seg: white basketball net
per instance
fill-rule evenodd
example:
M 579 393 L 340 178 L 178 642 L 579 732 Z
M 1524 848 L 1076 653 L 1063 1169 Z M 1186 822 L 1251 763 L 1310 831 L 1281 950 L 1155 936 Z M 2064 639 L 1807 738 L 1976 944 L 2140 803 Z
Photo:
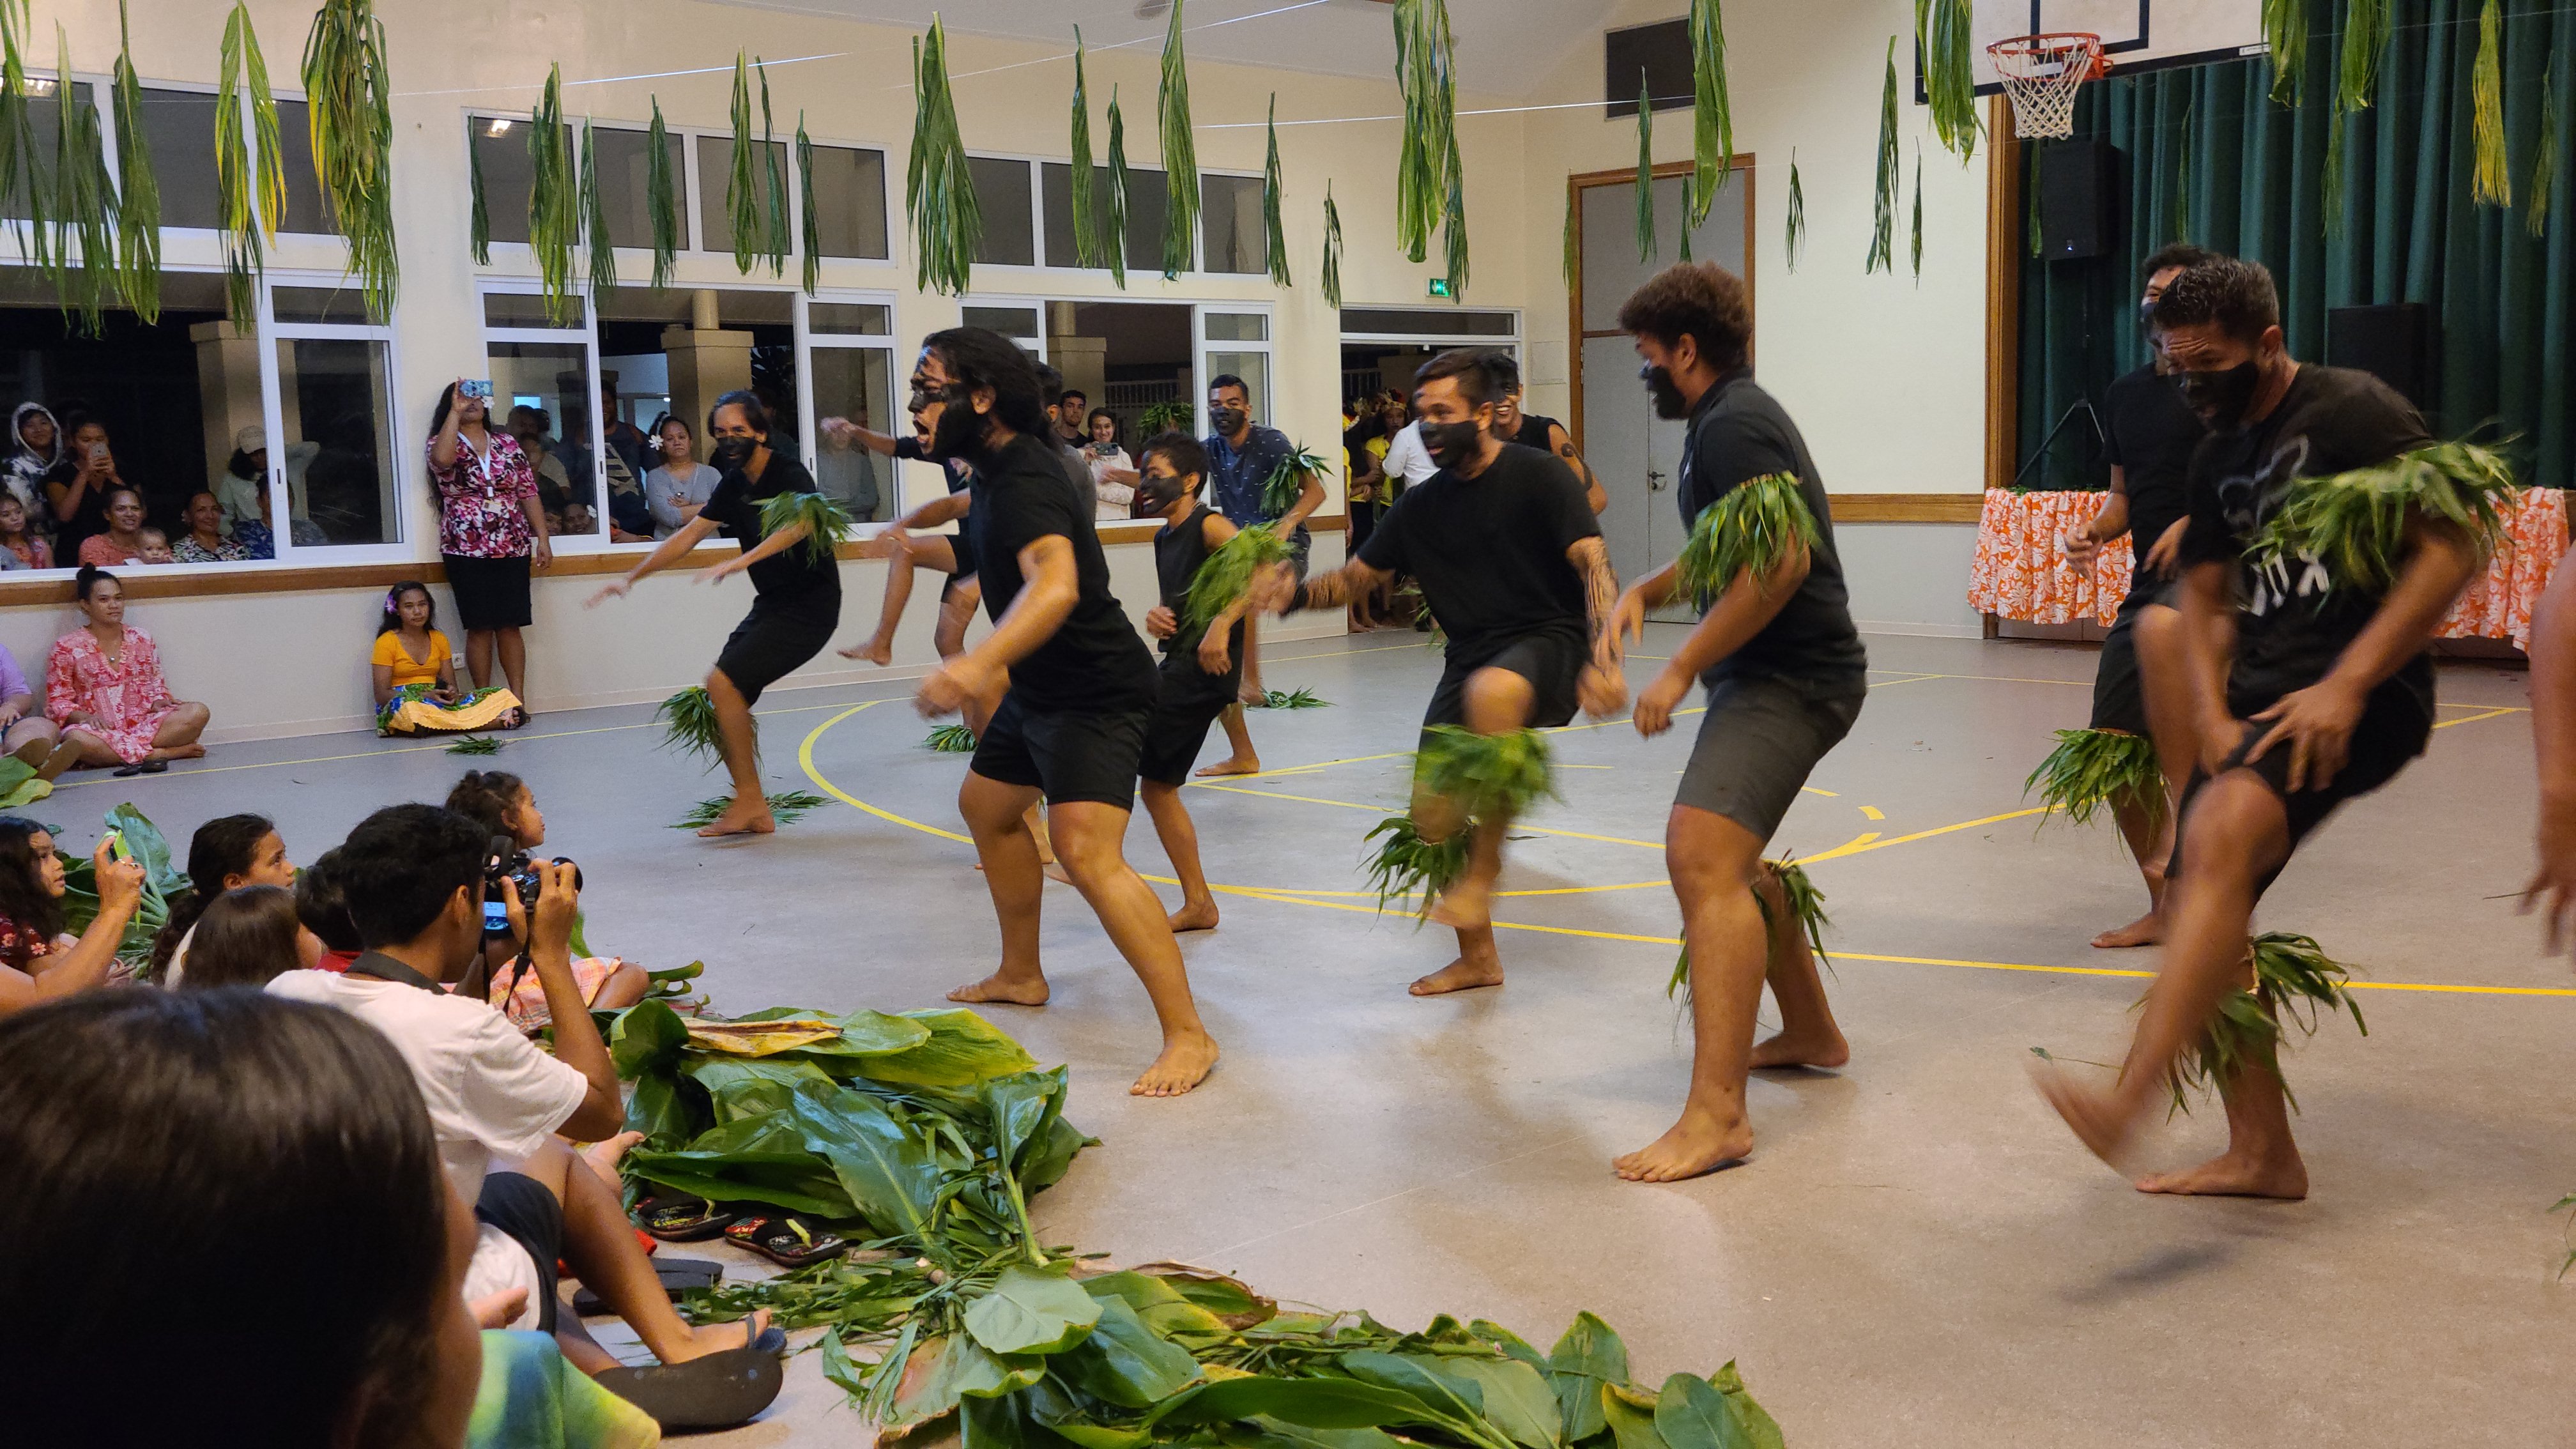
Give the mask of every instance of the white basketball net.
M 2029 138 L 2067 138 L 2074 133 L 2074 102 L 2082 84 L 2098 75 L 2103 67 L 2098 35 L 2066 33 L 2022 36 L 1991 44 L 1987 50 L 2012 106 L 2017 134 Z

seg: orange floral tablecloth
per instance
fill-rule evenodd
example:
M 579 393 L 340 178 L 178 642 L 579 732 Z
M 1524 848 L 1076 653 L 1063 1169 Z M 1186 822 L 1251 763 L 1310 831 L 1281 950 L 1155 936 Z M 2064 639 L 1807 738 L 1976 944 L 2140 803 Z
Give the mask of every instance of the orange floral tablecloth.
M 2097 515 L 2106 493 L 1986 491 L 1967 600 L 1978 611 L 2017 621 L 2058 624 L 2087 620 L 2109 627 L 2130 583 L 2133 561 L 2125 536 L 2104 547 L 2090 574 L 2077 572 L 2065 560 L 2062 538 Z M 2535 487 L 2507 509 L 2508 539 L 2444 621 L 2442 637 L 2511 639 L 2518 647 L 2527 647 L 2532 613 L 2570 539 L 2564 492 Z

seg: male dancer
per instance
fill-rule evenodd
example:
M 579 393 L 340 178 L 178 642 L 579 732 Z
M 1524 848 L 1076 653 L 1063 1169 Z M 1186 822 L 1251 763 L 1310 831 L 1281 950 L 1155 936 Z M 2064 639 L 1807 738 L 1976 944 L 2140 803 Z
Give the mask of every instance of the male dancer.
M 2553 955 L 2576 936 L 2569 928 L 2576 919 L 2576 568 L 2563 558 L 2533 615 L 2529 659 L 2529 688 L 2539 791 L 2535 871 L 2523 894 L 2522 911 L 2542 910 L 2546 950 Z
M 1207 398 L 1213 432 L 1203 444 L 1210 458 L 1209 493 L 1220 512 L 1239 528 L 1268 527 L 1290 541 L 1298 577 L 1306 573 L 1311 541 L 1305 522 L 1323 503 L 1326 495 L 1320 478 L 1306 477 L 1296 500 L 1284 514 L 1273 515 L 1266 510 L 1264 494 L 1270 476 L 1297 449 L 1282 431 L 1253 423 L 1247 386 L 1239 376 L 1223 373 L 1212 380 Z M 1204 777 L 1258 773 L 1261 765 L 1249 734 L 1243 706 L 1264 706 L 1268 697 L 1258 668 L 1257 625 L 1247 630 L 1238 702 L 1220 717 L 1231 748 L 1230 757 L 1196 771 Z
M 1493 429 L 1500 390 L 1489 351 L 1457 348 L 1434 357 L 1418 372 L 1414 414 L 1441 471 L 1399 496 L 1355 559 L 1338 571 L 1296 587 L 1285 564 L 1265 575 L 1256 608 L 1337 608 L 1400 573 L 1414 574 L 1448 640 L 1444 673 L 1426 712 L 1425 725 L 1458 725 L 1487 736 L 1565 724 L 1580 706 L 1597 717 L 1615 711 L 1626 696 L 1607 637 L 1618 590 L 1597 522 L 1571 472 L 1554 457 L 1504 441 Z M 1428 996 L 1503 983 L 1489 914 L 1508 818 L 1476 820 L 1465 877 L 1441 895 L 1429 916 L 1458 935 L 1458 959 L 1411 984 L 1412 995 Z M 1420 838 L 1437 844 L 1467 824 L 1459 806 L 1416 785 L 1410 813 Z
M 1154 541 L 1161 602 L 1146 617 L 1147 632 L 1162 641 L 1161 687 L 1142 750 L 1141 793 L 1185 895 L 1182 907 L 1168 919 L 1174 932 L 1214 929 L 1219 911 L 1203 875 L 1194 824 L 1179 794 L 1215 720 L 1236 698 L 1250 598 L 1248 593 L 1200 627 L 1192 627 L 1186 613 L 1190 585 L 1208 556 L 1238 534 L 1237 528 L 1200 499 L 1209 464 L 1203 446 L 1183 433 L 1165 433 L 1147 443 L 1142 456 L 1138 498 L 1146 514 L 1164 521 Z
M 2447 523 L 2413 512 L 2384 590 L 2333 577 L 2314 559 L 2257 565 L 2246 557 L 2247 542 L 2284 502 L 2294 480 L 2378 464 L 2429 441 L 2415 408 L 2366 372 L 2299 364 L 2286 353 L 2271 274 L 2255 263 L 2221 258 L 2185 270 L 2158 302 L 2155 315 L 2188 401 L 2213 431 L 2190 463 L 2190 520 L 2181 550 L 2182 640 L 2194 693 L 2200 767 L 2187 787 L 2162 971 L 2149 991 L 2121 1076 L 2107 1091 L 2078 1085 L 2053 1067 L 2035 1074 L 2040 1090 L 2089 1149 L 2116 1166 L 2139 1123 L 2165 1095 L 2172 1065 L 2205 1029 L 2224 992 L 2247 981 L 2251 911 L 2303 838 L 2343 802 L 2381 787 L 2427 746 L 2435 707 L 2428 641 L 2475 568 L 2475 545 Z M 2257 1066 L 2219 1083 L 2231 1132 L 2226 1153 L 2198 1167 L 2139 1180 L 2140 1191 L 2300 1198 L 2308 1187 L 2277 1077 Z M 2237 638 L 2232 667 L 2218 647 L 2219 626 L 2232 610 Z
M 2172 851 L 2176 798 L 2193 760 L 2187 713 L 2159 729 L 2141 673 L 2140 638 L 2171 630 L 2178 618 L 2166 594 L 2187 521 L 2185 477 L 2190 455 L 2207 431 L 2176 389 L 2152 316 L 2156 301 L 2184 270 L 2214 255 L 2190 244 L 2174 244 L 2152 254 L 2142 268 L 2150 362 L 2112 382 L 2104 397 L 2110 488 L 2104 506 L 2087 525 L 2068 534 L 2064 546 L 2071 566 L 2090 573 L 2103 545 L 2127 532 L 2134 560 L 2131 586 L 2100 649 L 2089 728 L 2153 740 L 2166 791 L 2162 801 L 2124 795 L 2110 802 L 2117 822 L 2150 892 L 2150 910 L 2136 921 L 2093 937 L 2092 946 L 2106 949 L 2154 944 L 2163 938 L 2164 871 Z
M 1494 358 L 1503 391 L 1496 413 L 1496 431 L 1508 441 L 1552 453 L 1564 460 L 1584 483 L 1588 504 L 1597 516 L 1606 510 L 1608 500 L 1605 488 L 1578 454 L 1565 427 L 1554 419 L 1522 411 L 1523 383 L 1519 363 L 1511 354 L 1497 350 Z
M 954 328 L 927 337 L 914 372 L 909 410 L 925 457 L 966 457 L 975 470 L 972 512 L 991 633 L 920 681 L 916 704 L 925 715 L 953 714 L 971 701 L 1001 695 L 960 792 L 959 808 L 974 838 L 1001 928 L 1003 957 L 995 974 L 949 993 L 956 1002 L 1043 1005 L 1050 995 L 1039 957 L 1042 871 L 1027 812 L 1046 800 L 1058 859 L 1146 988 L 1162 1028 L 1163 1050 L 1130 1091 L 1151 1097 L 1187 1093 L 1211 1071 L 1219 1052 L 1197 1017 L 1179 950 L 1160 901 L 1123 858 L 1121 842 L 1133 807 L 1139 757 L 1157 692 L 1153 661 L 1111 593 L 1090 499 L 1062 467 L 1032 364 L 1009 340 L 980 328 Z
M 1850 615 L 1824 488 L 1800 432 L 1749 369 L 1752 305 L 1741 279 L 1712 263 L 1683 263 L 1656 275 L 1625 302 L 1617 320 L 1633 337 L 1659 417 L 1689 421 L 1679 474 L 1679 504 L 1687 526 L 1715 507 L 1714 527 L 1727 528 L 1755 502 L 1806 514 L 1815 529 L 1812 547 L 1792 539 L 1776 559 L 1748 561 L 1733 578 L 1715 581 L 1702 618 L 1637 700 L 1633 721 L 1642 737 L 1662 734 L 1695 680 L 1706 689 L 1706 711 L 1668 819 L 1666 853 L 1689 956 L 1695 1063 L 1680 1120 L 1652 1144 L 1615 1160 L 1619 1175 L 1633 1181 L 1671 1181 L 1704 1173 L 1747 1157 L 1754 1142 L 1744 1103 L 1750 1068 L 1842 1066 L 1849 1049 L 1833 1018 L 1807 941 L 1762 853 L 1818 762 L 1850 731 L 1866 695 L 1866 655 Z M 1684 591 L 1678 562 L 1634 583 L 1620 599 L 1609 657 L 1640 636 L 1647 614 Z M 1780 1007 L 1782 1031 L 1756 1047 L 1755 1019 L 1766 979 Z

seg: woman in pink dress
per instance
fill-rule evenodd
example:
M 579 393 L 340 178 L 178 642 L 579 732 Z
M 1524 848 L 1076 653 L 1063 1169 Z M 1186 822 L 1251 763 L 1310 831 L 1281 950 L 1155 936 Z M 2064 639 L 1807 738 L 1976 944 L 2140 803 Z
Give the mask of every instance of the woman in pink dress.
M 46 712 L 61 728 L 64 741 L 79 746 L 82 766 L 116 766 L 118 776 L 163 772 L 171 759 L 202 757 L 207 751 L 197 741 L 210 719 L 206 704 L 176 700 L 161 673 L 153 641 L 144 631 L 124 625 L 125 599 L 118 579 L 102 569 L 84 566 L 76 578 L 76 598 L 87 623 L 56 641 L 46 668 Z

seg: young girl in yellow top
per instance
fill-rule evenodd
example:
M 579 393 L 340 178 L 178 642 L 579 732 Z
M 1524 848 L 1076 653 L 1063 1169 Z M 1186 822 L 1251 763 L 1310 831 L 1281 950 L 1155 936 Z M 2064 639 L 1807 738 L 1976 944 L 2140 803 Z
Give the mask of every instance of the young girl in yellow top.
M 495 726 L 516 727 L 520 701 L 506 688 L 490 687 L 459 697 L 450 643 L 434 626 L 434 601 L 424 583 L 404 580 L 386 595 L 371 661 L 379 735 L 478 730 Z

